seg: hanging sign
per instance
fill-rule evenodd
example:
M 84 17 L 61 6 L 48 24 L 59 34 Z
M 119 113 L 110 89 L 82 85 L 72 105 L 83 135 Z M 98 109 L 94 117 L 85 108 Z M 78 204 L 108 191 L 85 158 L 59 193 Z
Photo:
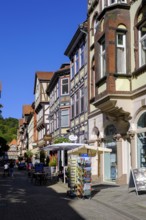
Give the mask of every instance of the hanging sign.
M 75 135 L 70 135 L 69 138 L 70 141 L 75 141 L 79 138 Z

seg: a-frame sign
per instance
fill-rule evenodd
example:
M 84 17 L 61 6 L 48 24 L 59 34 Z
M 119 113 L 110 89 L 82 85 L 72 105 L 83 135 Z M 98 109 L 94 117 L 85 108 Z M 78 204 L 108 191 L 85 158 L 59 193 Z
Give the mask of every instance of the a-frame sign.
M 141 191 L 146 191 L 146 167 L 143 167 L 138 169 L 131 169 L 129 181 L 129 188 L 134 187 L 135 187 L 135 189 L 138 196 L 138 192 Z

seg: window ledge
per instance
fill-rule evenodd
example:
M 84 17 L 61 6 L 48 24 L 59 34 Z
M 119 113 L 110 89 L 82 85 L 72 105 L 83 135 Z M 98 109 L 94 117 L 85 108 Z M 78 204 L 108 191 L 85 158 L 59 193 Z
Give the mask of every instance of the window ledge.
M 144 72 L 146 72 L 146 64 L 142 66 L 136 70 L 132 73 L 133 76 L 137 76 L 143 73 Z
M 102 77 L 97 83 L 96 81 L 96 86 L 98 86 L 102 84 L 102 83 L 106 81 L 107 77 L 108 76 L 106 76 Z

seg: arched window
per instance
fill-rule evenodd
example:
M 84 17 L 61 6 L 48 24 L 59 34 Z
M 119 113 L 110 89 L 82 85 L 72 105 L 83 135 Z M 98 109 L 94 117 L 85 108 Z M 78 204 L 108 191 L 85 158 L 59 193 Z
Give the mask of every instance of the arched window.
M 144 112 L 140 117 L 138 121 L 137 126 L 139 128 L 146 128 L 146 112 Z
M 146 112 L 144 112 L 139 118 L 137 122 L 137 159 L 138 167 L 146 167 Z
M 116 33 L 116 54 L 117 54 L 116 58 L 117 68 L 117 73 L 120 74 L 126 74 L 126 27 L 123 25 L 119 25 Z
M 92 26 L 92 36 L 94 36 L 96 32 L 98 24 L 98 14 L 97 11 L 93 17 Z

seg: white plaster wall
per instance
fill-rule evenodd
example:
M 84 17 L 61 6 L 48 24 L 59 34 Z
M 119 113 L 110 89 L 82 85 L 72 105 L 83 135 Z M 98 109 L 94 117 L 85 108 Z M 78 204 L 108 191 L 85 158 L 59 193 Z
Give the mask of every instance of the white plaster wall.
M 115 82 L 116 90 L 117 91 L 130 91 L 130 80 L 126 79 L 122 79 L 118 78 L 118 80 L 117 78 Z

